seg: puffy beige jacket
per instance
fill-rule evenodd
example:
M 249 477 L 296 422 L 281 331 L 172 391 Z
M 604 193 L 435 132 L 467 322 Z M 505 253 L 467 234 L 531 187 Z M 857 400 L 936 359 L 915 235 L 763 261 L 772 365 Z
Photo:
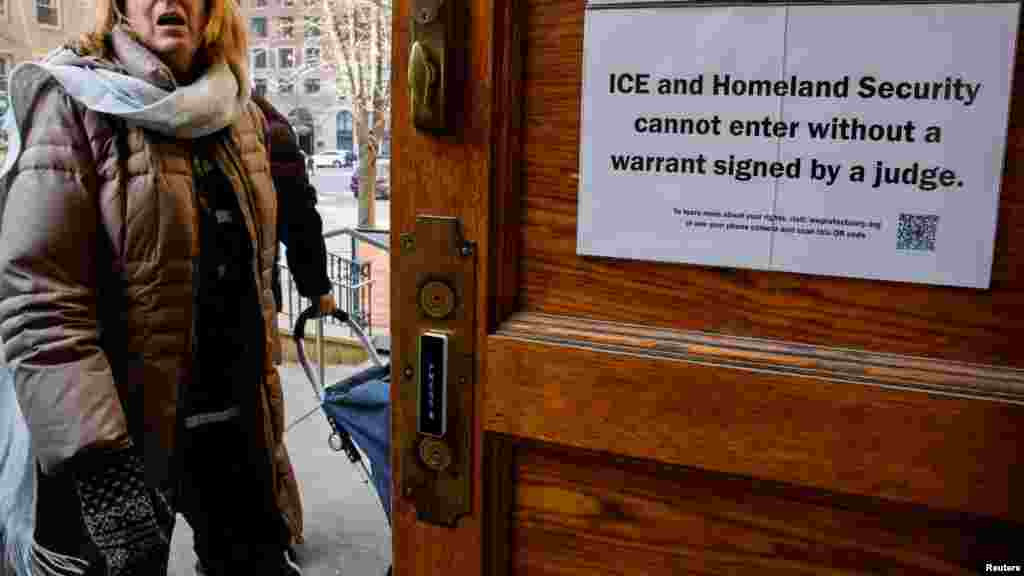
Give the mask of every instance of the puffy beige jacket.
M 144 445 L 148 480 L 155 486 L 172 486 L 171 454 L 175 447 L 177 392 L 192 372 L 192 265 L 198 253 L 198 211 L 194 204 L 190 142 L 131 127 L 78 105 L 53 81 L 30 89 L 36 94 L 20 159 L 2 183 L 8 191 L 0 234 L 0 334 L 9 364 L 15 368 L 15 388 L 32 435 L 33 446 L 44 471 L 54 470 L 82 449 L 123 445 L 129 438 Z M 261 407 L 263 427 L 252 436 L 271 452 L 277 500 L 295 540 L 301 541 L 302 519 L 298 490 L 283 441 L 284 419 L 281 384 L 270 354 L 277 334 L 271 279 L 276 243 L 276 200 L 264 143 L 265 119 L 252 102 L 230 129 L 230 143 L 217 149 L 217 159 L 234 185 L 256 254 L 253 271 L 262 306 L 265 346 Z M 125 34 L 115 31 L 105 65 L 172 90 L 174 77 L 160 61 Z

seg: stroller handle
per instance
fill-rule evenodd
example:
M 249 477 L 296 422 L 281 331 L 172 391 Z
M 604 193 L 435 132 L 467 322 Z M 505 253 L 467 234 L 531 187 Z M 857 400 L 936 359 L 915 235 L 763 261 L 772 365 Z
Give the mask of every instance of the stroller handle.
M 297 318 L 293 331 L 293 337 L 299 362 L 311 383 L 313 383 L 318 398 L 322 397 L 325 386 L 314 374 L 304 350 L 305 323 L 312 318 L 323 318 L 315 304 L 302 311 Z M 380 367 L 384 364 L 366 333 L 347 313 L 341 310 L 336 310 L 330 314 L 335 319 L 348 325 L 354 331 L 366 350 L 374 366 Z

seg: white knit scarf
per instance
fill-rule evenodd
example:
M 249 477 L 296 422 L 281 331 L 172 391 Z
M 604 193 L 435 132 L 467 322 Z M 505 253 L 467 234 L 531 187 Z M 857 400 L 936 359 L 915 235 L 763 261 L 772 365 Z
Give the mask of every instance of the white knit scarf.
M 0 170 L 0 180 L 4 177 L 20 155 L 24 134 L 30 122 L 28 111 L 35 95 L 18 88 L 22 86 L 38 85 L 39 78 L 50 77 L 59 82 L 66 93 L 88 109 L 122 118 L 130 126 L 135 125 L 177 138 L 194 139 L 214 133 L 232 124 L 239 115 L 249 97 L 248 79 L 235 77 L 237 72 L 223 62 L 214 63 L 203 76 L 192 83 L 169 91 L 140 79 L 107 69 L 88 66 L 89 60 L 75 57 L 68 49 L 60 49 L 40 62 L 25 62 L 15 67 L 10 74 L 10 106 L 4 121 L 9 137 L 9 149 L 4 165 Z

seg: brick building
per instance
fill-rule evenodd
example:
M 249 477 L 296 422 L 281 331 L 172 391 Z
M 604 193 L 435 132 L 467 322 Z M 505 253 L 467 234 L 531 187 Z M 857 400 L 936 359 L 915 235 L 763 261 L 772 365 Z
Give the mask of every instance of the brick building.
M 321 52 L 329 50 L 326 28 L 321 28 L 321 16 L 317 16 L 320 0 L 241 0 L 241 6 L 249 24 L 251 67 L 255 91 L 267 96 L 274 106 L 288 116 L 300 137 L 300 144 L 309 154 L 331 149 L 350 150 L 355 149 L 353 118 L 348 104 L 338 97 L 335 84 L 336 72 L 326 61 L 321 59 Z M 387 156 L 387 141 L 383 149 Z
M 326 40 L 320 26 L 320 18 L 308 15 L 307 0 L 242 0 L 242 9 L 248 21 L 250 41 L 250 62 L 255 92 L 266 95 L 276 108 L 288 116 L 299 135 L 302 147 L 308 152 L 339 148 L 336 134 L 339 114 L 351 118 L 346 106 L 339 103 L 334 85 L 335 72 L 321 61 L 321 42 Z

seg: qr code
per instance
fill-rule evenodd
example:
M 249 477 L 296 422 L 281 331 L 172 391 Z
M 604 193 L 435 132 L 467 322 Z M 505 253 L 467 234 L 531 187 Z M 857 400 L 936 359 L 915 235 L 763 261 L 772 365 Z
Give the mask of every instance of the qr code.
M 924 215 L 900 214 L 898 219 L 897 242 L 897 250 L 935 251 L 937 227 L 940 219 L 939 215 Z

